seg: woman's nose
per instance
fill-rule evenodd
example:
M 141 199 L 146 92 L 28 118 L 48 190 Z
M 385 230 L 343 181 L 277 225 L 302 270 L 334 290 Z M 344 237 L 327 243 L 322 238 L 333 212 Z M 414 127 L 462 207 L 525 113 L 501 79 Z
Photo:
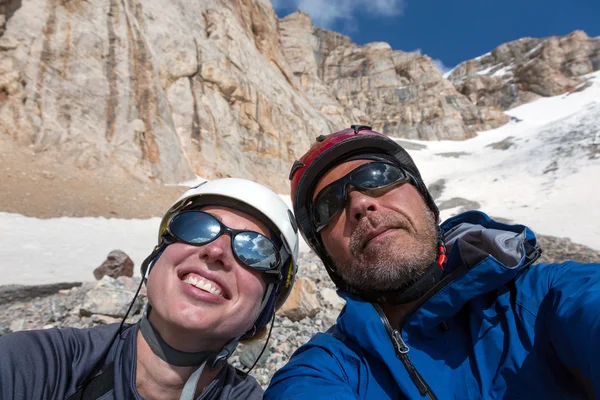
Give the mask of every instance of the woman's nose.
M 224 234 L 209 243 L 200 247 L 199 256 L 201 259 L 207 263 L 213 263 L 225 268 L 230 268 L 233 257 L 231 246 L 231 239 L 229 235 Z

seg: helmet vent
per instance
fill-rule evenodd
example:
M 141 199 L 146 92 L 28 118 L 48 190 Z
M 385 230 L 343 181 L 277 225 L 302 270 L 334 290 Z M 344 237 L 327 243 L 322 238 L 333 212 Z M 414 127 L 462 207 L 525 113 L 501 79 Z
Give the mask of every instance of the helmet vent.
M 292 166 L 290 172 L 288 179 L 291 180 L 292 180 L 294 174 L 298 169 L 306 166 L 305 164 L 297 160 L 296 160 Z
M 353 129 L 355 134 L 358 134 L 360 130 L 370 130 L 372 129 L 371 126 L 363 125 L 351 125 L 351 129 Z
M 298 226 L 295 218 L 293 214 L 289 209 L 288 212 L 288 216 L 293 229 L 296 234 L 298 231 Z

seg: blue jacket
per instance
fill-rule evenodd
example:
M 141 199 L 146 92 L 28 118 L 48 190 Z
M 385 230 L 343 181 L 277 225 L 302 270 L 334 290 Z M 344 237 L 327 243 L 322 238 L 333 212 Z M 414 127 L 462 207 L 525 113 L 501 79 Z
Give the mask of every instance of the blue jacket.
M 600 264 L 565 263 L 531 265 L 539 255 L 534 234 L 525 226 L 500 224 L 482 213 L 472 211 L 454 217 L 441 225 L 448 256 L 443 280 L 410 310 L 401 326 L 392 329 L 378 306 L 341 292 L 347 303 L 334 326 L 326 333 L 319 333 L 295 352 L 288 364 L 275 374 L 265 395 L 266 399 L 480 399 L 571 399 L 600 398 Z

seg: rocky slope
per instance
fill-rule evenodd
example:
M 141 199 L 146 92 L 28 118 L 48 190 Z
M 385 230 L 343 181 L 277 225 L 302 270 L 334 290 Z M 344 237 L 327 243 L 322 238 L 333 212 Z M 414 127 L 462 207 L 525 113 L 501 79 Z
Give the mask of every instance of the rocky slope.
M 105 277 L 97 283 L 79 283 L 47 285 L 33 287 L 19 286 L 0 287 L 0 335 L 22 330 L 62 327 L 90 327 L 102 324 L 118 322 L 125 312 L 139 283 L 139 279 L 122 276 L 116 279 Z M 272 334 L 266 350 L 252 373 L 262 385 L 267 385 L 275 371 L 284 365 L 295 350 L 319 331 L 324 331 L 334 324 L 344 302 L 335 292 L 335 288 L 320 261 L 313 253 L 303 253 L 300 258 L 298 278 L 292 294 L 276 317 Z M 584 262 L 600 262 L 600 252 L 574 243 L 567 239 L 545 236 L 539 236 L 539 243 L 544 252 L 539 262 L 553 262 L 571 259 Z M 264 341 L 240 346 L 231 359 L 232 364 L 245 370 L 252 366 L 263 347 Z M 144 289 L 134 307 L 129 322 L 136 322 L 146 300 Z
M 570 91 L 583 89 L 586 85 L 583 76 L 600 69 L 600 38 L 590 38 L 585 32 L 577 31 L 562 37 L 551 37 L 542 39 L 526 38 L 503 44 L 487 54 L 461 63 L 448 74 L 447 78 L 456 86 L 457 90 L 479 106 L 489 106 L 506 110 L 542 97 L 559 95 Z

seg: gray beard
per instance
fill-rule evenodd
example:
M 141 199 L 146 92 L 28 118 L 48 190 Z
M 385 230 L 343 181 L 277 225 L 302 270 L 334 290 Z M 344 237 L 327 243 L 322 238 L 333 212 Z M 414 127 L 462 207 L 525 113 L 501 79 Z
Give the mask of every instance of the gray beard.
M 333 260 L 344 281 L 357 289 L 372 291 L 386 291 L 401 288 L 416 282 L 430 265 L 436 261 L 438 240 L 437 235 L 437 225 L 433 215 L 425 204 L 418 221 L 414 221 L 414 228 L 407 219 L 399 213 L 376 213 L 364 218 L 359 224 L 350 239 L 349 249 L 352 256 L 350 260 Z M 381 244 L 362 249 L 366 232 L 381 225 L 397 226 L 408 231 L 411 237 L 405 240 L 397 238 L 391 245 Z

